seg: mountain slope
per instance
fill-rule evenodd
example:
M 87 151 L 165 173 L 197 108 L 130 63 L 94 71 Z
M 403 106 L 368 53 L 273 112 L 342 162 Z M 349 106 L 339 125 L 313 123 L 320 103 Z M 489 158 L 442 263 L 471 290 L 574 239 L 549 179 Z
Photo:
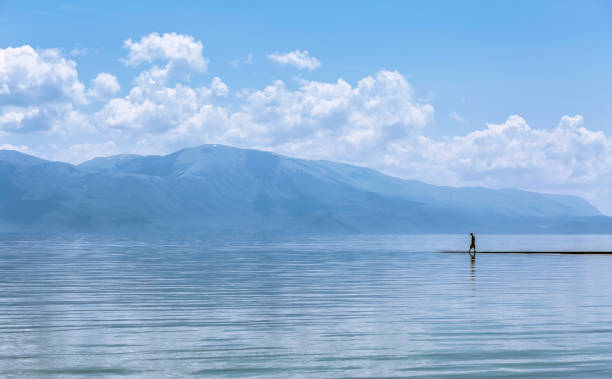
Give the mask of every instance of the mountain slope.
M 342 232 L 365 233 L 434 232 L 556 232 L 588 231 L 592 224 L 595 232 L 606 232 L 611 219 L 603 216 L 585 200 L 571 196 L 551 195 L 515 190 L 442 187 L 391 177 L 369 169 L 326 161 L 299 160 L 261 151 L 240 149 L 219 145 L 205 145 L 180 151 L 164 156 L 124 155 L 94 159 L 77 166 L 47 161 L 12 151 L 0 151 L 0 229 L 9 231 L 156 232 L 214 233 L 233 232 L 333 233 Z

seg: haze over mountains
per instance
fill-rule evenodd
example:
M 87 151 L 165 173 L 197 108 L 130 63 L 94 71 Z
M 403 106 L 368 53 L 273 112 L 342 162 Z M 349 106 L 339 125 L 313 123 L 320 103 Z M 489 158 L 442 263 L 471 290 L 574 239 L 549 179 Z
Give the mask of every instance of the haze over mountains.
M 78 165 L 48 161 L 14 151 L 0 150 L 0 232 L 82 232 L 125 233 L 275 233 L 298 234 L 325 233 L 465 233 L 471 231 L 482 233 L 550 233 L 565 232 L 609 233 L 612 229 L 612 218 L 603 215 L 593 206 L 579 197 L 545 194 L 509 189 L 462 188 L 434 186 L 419 182 L 391 177 L 370 169 L 332 162 L 295 159 L 267 152 L 234 148 L 220 145 L 205 145 L 186 149 L 164 156 L 121 155 L 94 159 Z

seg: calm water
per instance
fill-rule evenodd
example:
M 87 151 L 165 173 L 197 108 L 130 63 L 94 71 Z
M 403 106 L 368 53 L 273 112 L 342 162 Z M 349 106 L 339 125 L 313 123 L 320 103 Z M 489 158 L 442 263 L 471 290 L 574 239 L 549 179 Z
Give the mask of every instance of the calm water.
M 480 255 L 474 265 L 465 255 L 435 253 L 439 250 L 467 248 L 468 236 L 408 236 L 332 237 L 276 241 L 137 241 L 84 237 L 43 239 L 0 235 L 0 377 L 102 377 L 125 376 L 137 378 L 190 377 L 341 378 L 377 377 L 394 378 L 612 378 L 612 256 L 522 255 Z M 604 250 L 612 248 L 612 236 L 478 236 L 479 249 L 522 249 L 526 248 Z

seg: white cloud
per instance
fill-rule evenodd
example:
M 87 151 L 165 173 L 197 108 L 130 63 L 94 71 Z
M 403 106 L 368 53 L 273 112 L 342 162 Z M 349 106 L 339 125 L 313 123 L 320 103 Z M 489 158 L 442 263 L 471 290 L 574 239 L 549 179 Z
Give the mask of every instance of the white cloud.
M 231 64 L 234 68 L 238 68 L 241 64 L 249 65 L 253 64 L 253 54 L 251 53 L 249 53 L 247 57 L 244 61 L 240 61 L 239 59 L 236 59 L 231 62 Z
M 583 127 L 582 116 L 564 116 L 558 126 L 551 130 L 532 129 L 523 118 L 515 115 L 502 124 L 488 124 L 486 129 L 475 131 L 467 135 L 440 142 L 429 141 L 425 144 L 424 157 L 432 166 L 443 167 L 448 174 L 453 173 L 459 181 L 500 186 L 517 186 L 517 182 L 532 187 L 546 188 L 561 183 L 587 183 L 597 180 L 601 173 L 608 171 L 612 160 L 612 152 L 610 140 L 601 132 L 591 131 Z
M 91 82 L 90 88 L 87 93 L 87 95 L 95 99 L 103 100 L 108 99 L 114 96 L 120 90 L 120 86 L 115 76 L 111 74 L 102 72 L 97 75 Z
M 42 50 L 36 50 L 27 45 L 21 47 L 0 49 L 0 131 L 18 133 L 23 133 L 43 131 L 57 131 L 66 132 L 63 129 L 87 124 L 86 117 L 78 112 L 73 105 L 81 105 L 87 102 L 84 91 L 84 86 L 79 80 L 75 62 L 62 57 L 59 50 L 52 49 Z
M 449 115 L 453 120 L 461 122 L 464 121 L 463 117 L 458 114 L 458 113 L 454 111 L 449 114 Z
M 41 130 L 47 130 L 52 128 L 52 123 L 56 120 L 61 117 L 62 112 L 61 108 L 55 107 L 19 107 L 5 106 L 1 115 L 0 116 L 0 130 L 7 132 L 27 132 Z
M 101 128 L 108 130 L 127 130 L 138 133 L 159 133 L 180 127 L 192 117 L 198 114 L 203 106 L 209 105 L 213 97 L 227 96 L 229 91 L 226 85 L 218 77 L 214 77 L 209 87 L 192 88 L 181 84 L 171 87 L 167 87 L 160 85 L 138 85 L 132 88 L 129 94 L 122 98 L 115 98 L 111 100 L 99 111 L 94 115 Z
M 612 212 L 609 200 L 611 194 L 604 189 L 612 187 L 612 140 L 603 133 L 585 129 L 581 116 L 564 116 L 555 129 L 532 129 L 521 116 L 510 116 L 503 124 L 487 124 L 486 128 L 450 139 L 434 140 L 421 136 L 408 143 L 394 143 L 389 145 L 387 154 L 394 158 L 388 161 L 370 162 L 371 166 L 399 176 L 423 180 L 427 182 L 446 185 L 476 185 L 497 188 L 519 188 L 544 192 L 578 194 L 592 201 L 608 213 Z
M 165 33 L 161 36 L 157 33 L 152 33 L 141 38 L 139 42 L 135 42 L 129 39 L 124 42 L 124 47 L 129 50 L 128 57 L 123 61 L 128 65 L 138 65 L 145 62 L 152 62 L 158 60 L 164 61 L 181 62 L 198 71 L 205 71 L 207 63 L 202 54 L 203 46 L 200 41 L 196 41 L 192 36 L 173 33 Z
M 259 91 L 242 91 L 240 111 L 232 112 L 216 103 L 217 97 L 228 95 L 228 87 L 218 78 L 214 78 L 209 87 L 193 88 L 179 84 L 174 87 L 155 85 L 136 85 L 125 98 L 112 99 L 96 115 L 97 124 L 104 130 L 122 130 L 122 137 L 139 138 L 142 145 L 154 145 L 167 152 L 183 143 L 189 145 L 208 142 L 226 143 L 241 146 L 260 147 L 303 156 L 364 160 L 373 148 L 399 138 L 407 138 L 429 122 L 433 116 L 433 106 L 416 102 L 411 86 L 399 72 L 382 71 L 373 76 L 365 77 L 354 86 L 340 79 L 335 83 L 303 81 L 298 89 L 290 90 L 279 80 Z
M 70 50 L 70 55 L 74 56 L 85 55 L 89 54 L 89 49 L 85 48 L 80 48 L 76 47 Z
M 299 69 L 304 69 L 313 70 L 321 66 L 321 62 L 317 58 L 310 56 L 309 52 L 305 50 L 296 50 L 291 52 L 285 53 L 274 53 L 267 55 L 268 58 L 282 65 L 291 65 L 296 67 Z
M 19 133 L 44 132 L 48 133 L 65 134 L 82 131 L 90 129 L 88 116 L 73 108 L 72 104 L 68 103 L 61 103 L 57 104 L 51 104 L 38 107 L 34 106 L 23 107 L 7 106 L 1 107 L 0 118 L 0 131 L 11 133 Z
M 155 66 L 149 70 L 142 73 L 139 79 L 139 83 L 164 83 L 169 77 L 177 75 L 188 75 L 194 72 L 204 72 L 207 68 L 207 60 L 202 56 L 203 46 L 200 41 L 195 41 L 193 36 L 185 35 L 174 33 L 165 33 L 161 36 L 157 33 L 152 33 L 141 38 L 140 41 L 136 42 L 129 39 L 124 42 L 124 46 L 128 51 L 128 56 L 121 61 L 128 66 L 135 66 L 145 63 L 162 62 L 167 64 L 163 67 Z
M 427 124 L 433 117 L 433 107 L 429 104 L 423 104 L 416 101 L 411 86 L 399 72 L 381 71 L 374 76 L 363 77 L 354 87 L 340 78 L 336 83 L 304 81 L 298 90 L 289 90 L 282 81 L 277 81 L 262 90 L 250 93 L 245 99 L 241 111 L 233 115 L 232 119 L 239 119 L 243 126 L 242 135 L 252 143 L 290 153 L 311 156 L 323 156 L 327 158 L 358 159 L 365 158 L 367 152 L 379 145 L 384 145 L 389 141 L 408 137 Z
M 226 97 L 229 93 L 229 89 L 225 83 L 218 77 L 214 77 L 211 82 L 210 87 L 202 87 L 199 89 L 201 94 L 204 98 L 208 98 L 212 96 Z
M 79 81 L 75 62 L 62 58 L 58 50 L 49 49 L 36 51 L 31 46 L 25 45 L 20 47 L 10 47 L 0 50 L 0 105 L 25 106 L 39 106 L 46 103 L 64 102 L 68 101 L 80 104 L 86 103 L 83 84 Z

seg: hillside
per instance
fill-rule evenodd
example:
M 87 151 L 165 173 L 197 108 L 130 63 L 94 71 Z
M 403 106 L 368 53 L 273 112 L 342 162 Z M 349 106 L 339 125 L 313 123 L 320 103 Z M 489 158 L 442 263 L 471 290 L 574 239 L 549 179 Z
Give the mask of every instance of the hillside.
M 47 161 L 13 151 L 0 151 L 0 232 L 96 232 L 139 233 L 143 232 L 198 233 L 281 233 L 298 234 L 321 233 L 465 233 L 469 231 L 499 233 L 607 232 L 612 231 L 612 221 L 583 199 L 572 196 L 552 195 L 509 189 L 462 188 L 434 186 L 419 182 L 391 177 L 370 169 L 331 162 L 295 159 L 267 152 L 234 148 L 220 145 L 206 145 L 178 151 L 165 156 L 123 155 L 94 159 L 76 166 L 64 163 Z

